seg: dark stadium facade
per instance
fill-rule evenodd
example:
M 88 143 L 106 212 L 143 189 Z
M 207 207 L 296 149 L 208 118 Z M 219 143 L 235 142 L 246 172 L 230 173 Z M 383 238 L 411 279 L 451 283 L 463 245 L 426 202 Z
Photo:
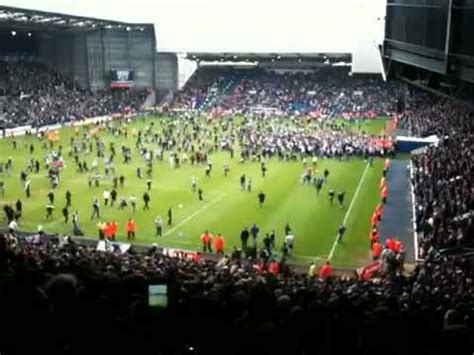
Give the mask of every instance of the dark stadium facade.
M 93 90 L 98 90 L 113 86 L 157 89 L 157 62 L 155 29 L 153 24 L 143 23 L 130 23 L 106 20 L 10 7 L 0 6 L 0 40 L 2 44 L 0 51 L 0 55 L 7 60 L 33 60 L 41 62 L 51 67 L 64 75 L 73 78 L 78 85 Z M 130 80 L 114 82 L 114 76 L 118 71 L 122 76 L 126 73 L 131 73 Z

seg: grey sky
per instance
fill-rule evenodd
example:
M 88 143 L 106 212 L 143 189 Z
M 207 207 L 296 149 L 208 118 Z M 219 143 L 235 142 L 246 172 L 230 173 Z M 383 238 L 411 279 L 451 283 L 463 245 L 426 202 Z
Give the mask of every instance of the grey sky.
M 367 48 L 383 38 L 383 22 L 376 19 L 384 16 L 385 0 L 219 0 L 194 0 L 70 0 L 3 0 L 2 5 L 13 6 L 133 22 L 150 22 L 155 23 L 158 49 L 172 51 L 217 51 L 282 52 L 355 52 L 361 48 Z

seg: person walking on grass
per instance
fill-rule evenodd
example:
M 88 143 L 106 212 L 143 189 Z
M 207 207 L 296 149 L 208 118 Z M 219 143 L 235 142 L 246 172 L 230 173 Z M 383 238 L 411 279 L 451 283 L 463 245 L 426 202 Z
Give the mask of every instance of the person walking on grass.
M 29 198 L 31 197 L 31 181 L 29 178 L 27 181 L 26 179 L 25 185 L 25 189 L 26 197 Z
M 335 196 L 335 191 L 332 189 L 330 189 L 328 193 L 329 197 L 329 201 L 331 205 L 333 205 L 333 201 Z
M 341 224 L 338 230 L 337 242 L 340 243 L 342 242 L 344 235 L 346 231 L 346 228 L 344 224 Z
M 329 174 L 330 174 L 329 170 L 326 168 L 323 173 L 324 178 L 324 182 L 327 182 Z
M 143 193 L 143 197 L 144 205 L 143 210 L 148 210 L 150 209 L 149 205 L 150 199 L 150 197 L 147 191 L 145 191 L 144 195 Z
M 242 174 L 240 178 L 240 183 L 241 191 L 245 191 L 245 186 L 246 178 L 245 174 Z
M 72 201 L 72 194 L 69 189 L 66 192 L 65 196 L 66 198 L 66 206 L 68 207 L 72 206 L 71 199 Z
M 263 207 L 266 197 L 265 192 L 264 194 L 262 190 L 258 195 L 259 205 L 261 207 Z
M 118 194 L 116 190 L 116 188 L 113 188 L 110 193 L 110 203 L 111 207 L 113 207 L 117 199 Z
M 339 192 L 337 196 L 339 204 L 339 207 L 342 209 L 344 206 L 345 191 L 343 190 Z
M 162 216 L 157 216 L 155 220 L 156 233 L 157 237 L 162 237 L 163 229 L 163 221 L 161 217 Z
M 191 190 L 193 194 L 196 193 L 197 189 L 197 187 L 198 179 L 194 176 L 192 176 L 191 181 Z
M 22 201 L 19 199 L 18 198 L 15 204 L 16 213 L 17 219 L 21 218 L 22 214 L 23 206 Z
M 131 239 L 135 240 L 136 230 L 136 225 L 135 221 L 131 218 L 130 218 L 127 223 L 126 226 L 127 236 L 127 240 L 131 240 Z
M 54 205 L 50 203 L 49 202 L 46 206 L 46 219 L 52 219 L 53 215 L 54 207 Z
M 110 191 L 107 189 L 103 191 L 103 195 L 104 203 L 105 206 L 108 206 L 109 201 L 110 197 Z
M 315 184 L 317 194 L 319 197 L 319 195 L 324 183 L 324 179 L 322 177 L 318 177 L 320 178 L 317 178 Z
M 94 197 L 93 202 L 93 206 L 92 204 L 93 209 L 92 216 L 91 214 L 91 219 L 98 218 L 100 218 L 100 205 L 99 201 L 97 197 Z
M 137 201 L 137 197 L 135 195 L 131 195 L 133 196 L 130 196 L 129 201 L 132 208 L 133 213 L 135 213 L 136 209 Z
M 67 224 L 69 220 L 69 213 L 68 206 L 66 203 L 66 205 L 62 210 L 62 214 L 64 218 L 64 223 Z
M 50 204 L 54 204 L 54 202 L 55 196 L 53 191 L 50 191 L 47 196 Z

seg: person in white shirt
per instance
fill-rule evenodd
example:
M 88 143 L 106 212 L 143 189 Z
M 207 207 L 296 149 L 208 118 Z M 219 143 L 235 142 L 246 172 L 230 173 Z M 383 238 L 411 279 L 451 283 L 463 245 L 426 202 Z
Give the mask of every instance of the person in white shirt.
M 15 234 L 16 230 L 17 232 L 18 226 L 17 221 L 13 220 L 8 224 L 9 232 L 11 234 Z
M 106 189 L 103 193 L 104 203 L 105 206 L 108 206 L 108 204 L 110 197 L 110 191 Z
M 291 255 L 293 250 L 294 242 L 294 235 L 290 233 L 285 237 L 285 244 L 287 248 L 288 254 L 289 255 Z
M 197 185 L 198 179 L 194 176 L 192 176 L 191 181 L 191 189 L 193 193 L 196 193 L 197 189 Z

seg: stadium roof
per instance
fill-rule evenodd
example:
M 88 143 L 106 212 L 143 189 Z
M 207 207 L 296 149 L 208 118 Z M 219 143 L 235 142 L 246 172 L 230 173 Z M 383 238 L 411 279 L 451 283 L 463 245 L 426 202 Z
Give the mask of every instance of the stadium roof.
M 260 62 L 269 62 L 273 61 L 290 62 L 323 62 L 327 60 L 345 62 L 352 62 L 351 54 L 347 53 L 257 53 L 235 52 L 231 53 L 219 52 L 188 52 L 186 58 L 192 60 L 210 62 L 226 61 L 227 62 L 243 62 L 247 61 Z
M 31 10 L 13 7 L 4 6 L 0 6 L 0 28 L 8 28 L 12 30 L 23 29 L 33 31 L 40 31 L 53 32 L 57 31 L 78 32 L 92 31 L 100 29 L 107 29 L 131 31 L 141 31 L 152 30 L 154 25 L 145 23 L 139 24 L 99 19 L 88 17 L 76 16 L 35 10 Z

